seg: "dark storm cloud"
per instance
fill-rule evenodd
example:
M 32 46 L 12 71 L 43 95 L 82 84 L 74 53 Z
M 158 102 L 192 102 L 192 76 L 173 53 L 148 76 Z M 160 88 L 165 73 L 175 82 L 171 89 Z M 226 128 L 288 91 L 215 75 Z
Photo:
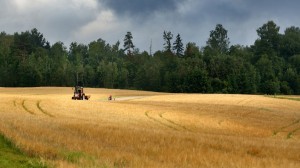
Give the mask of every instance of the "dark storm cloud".
M 220 2 L 214 1 L 207 4 L 206 4 L 202 12 L 206 14 L 208 14 L 207 17 L 207 19 L 211 19 L 216 21 L 223 22 L 229 21 L 234 22 L 240 22 L 245 20 L 249 18 L 250 16 L 250 12 L 243 9 L 239 6 L 237 6 L 232 2 Z
M 105 3 L 103 4 L 110 8 L 118 14 L 122 15 L 124 14 L 128 14 L 132 16 L 142 17 L 145 16 L 149 15 L 156 11 L 166 11 L 171 10 L 176 8 L 176 3 L 184 0 L 100 0 L 99 1 Z
M 194 2 L 190 1 L 190 3 L 195 3 L 191 5 L 191 9 L 189 9 L 187 13 L 182 14 L 178 13 L 178 14 L 174 13 L 172 14 L 177 15 L 179 15 L 173 18 L 176 19 L 181 19 L 180 21 L 191 26 L 195 26 L 212 23 L 215 24 L 219 24 L 243 22 L 247 20 L 251 17 L 251 13 L 248 9 L 244 8 L 244 4 L 237 4 L 234 0 L 220 1 L 209 1 L 207 0 L 200 3 L 195 0 Z M 179 9 L 181 4 L 179 4 L 178 7 Z
M 269 20 L 273 20 L 281 29 L 281 34 L 288 26 L 293 26 L 300 27 L 299 12 L 300 0 L 289 0 L 285 1 L 281 0 L 54 0 L 50 1 L 46 0 L 0 0 L 0 31 L 5 31 L 10 34 L 17 32 L 29 30 L 36 27 L 52 44 L 57 41 L 62 41 L 68 46 L 71 41 L 81 42 L 87 44 L 92 41 L 101 38 L 112 44 L 118 40 L 122 41 L 126 32 L 131 31 L 133 35 L 136 47 L 142 50 L 148 50 L 151 41 L 153 41 L 153 50 L 159 50 L 163 49 L 163 41 L 162 34 L 164 30 L 170 30 L 174 34 L 180 33 L 183 39 L 184 43 L 191 42 L 196 42 L 200 47 L 204 46 L 209 36 L 209 32 L 215 28 L 216 24 L 221 24 L 227 29 L 231 44 L 252 45 L 257 37 L 256 30 Z
M 209 36 L 209 32 L 215 28 L 216 24 L 222 24 L 228 30 L 228 34 L 230 38 L 231 44 L 251 45 L 258 38 L 256 30 L 269 20 L 273 20 L 277 25 L 281 27 L 281 33 L 285 28 L 293 25 L 299 27 L 299 12 L 297 8 L 300 6 L 300 1 L 296 0 L 290 0 L 286 1 L 278 0 L 98 0 L 98 2 L 102 2 L 106 8 L 114 11 L 119 21 L 128 21 L 128 26 L 122 28 L 132 32 L 137 45 L 141 50 L 148 48 L 150 39 L 156 42 L 152 45 L 157 49 L 162 49 L 163 40 L 162 33 L 165 30 L 170 30 L 175 34 L 180 33 L 185 43 L 192 41 L 197 43 L 201 47 L 205 44 Z
M 33 26 L 37 26 L 43 29 L 47 29 L 47 32 L 54 32 L 49 36 L 56 37 L 57 39 L 61 38 L 65 39 L 69 37 L 75 30 L 88 23 L 96 18 L 96 13 L 91 12 L 91 13 L 86 14 L 84 10 L 82 11 L 74 9 L 72 9 L 64 10 L 68 8 L 64 8 L 60 10 L 57 10 L 54 9 L 44 14 L 47 14 L 43 16 L 43 19 L 37 24 Z

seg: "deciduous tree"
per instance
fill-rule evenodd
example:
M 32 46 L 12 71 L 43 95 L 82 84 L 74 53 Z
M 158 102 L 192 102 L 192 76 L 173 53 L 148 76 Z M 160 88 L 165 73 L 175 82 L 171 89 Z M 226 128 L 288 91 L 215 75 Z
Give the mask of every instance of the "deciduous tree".
M 163 32 L 163 36 L 164 42 L 165 40 L 164 47 L 165 51 L 170 52 L 171 52 L 172 46 L 171 45 L 171 41 L 173 38 L 173 34 L 169 31 L 165 31 Z
M 214 51 L 215 51 L 220 54 L 224 54 L 228 52 L 229 48 L 229 39 L 227 35 L 227 31 L 221 24 L 217 24 L 215 28 L 215 30 L 213 30 L 210 32 L 210 36 L 207 42 L 207 46 Z

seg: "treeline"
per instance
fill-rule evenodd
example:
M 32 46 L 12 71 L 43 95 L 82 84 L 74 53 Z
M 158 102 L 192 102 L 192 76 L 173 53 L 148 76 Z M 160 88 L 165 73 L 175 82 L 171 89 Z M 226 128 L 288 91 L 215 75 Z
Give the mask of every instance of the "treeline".
M 255 94 L 300 94 L 300 29 L 296 27 L 288 27 L 283 34 L 279 34 L 279 28 L 272 20 L 257 29 L 258 38 L 252 46 L 231 45 L 225 28 L 219 24 L 212 30 L 205 46 L 200 48 L 194 43 L 190 42 L 184 45 L 180 35 L 175 36 L 169 31 L 164 31 L 161 38 L 165 41 L 164 50 L 153 53 L 150 47 L 150 52 L 140 52 L 134 46 L 131 32 L 126 33 L 122 45 L 119 41 L 111 45 L 100 39 L 86 45 L 72 42 L 68 50 L 61 41 L 51 45 L 46 40 L 40 32 L 36 29 L 11 35 L 1 32 L 0 37 L 0 86 L 9 87 L 52 86 L 74 86 L 78 77 L 86 87 L 96 87 L 145 90 L 171 92 L 206 93 L 232 93 Z

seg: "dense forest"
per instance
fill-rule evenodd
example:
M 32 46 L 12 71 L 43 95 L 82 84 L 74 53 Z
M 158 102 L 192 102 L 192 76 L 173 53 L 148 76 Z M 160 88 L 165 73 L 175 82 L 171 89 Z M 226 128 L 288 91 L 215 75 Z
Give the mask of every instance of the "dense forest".
M 180 34 L 174 35 L 169 31 L 162 32 L 162 38 L 165 42 L 163 50 L 152 53 L 150 45 L 150 52 L 140 52 L 134 45 L 132 32 L 127 32 L 123 41 L 112 45 L 107 43 L 102 39 L 91 42 L 87 45 L 74 42 L 67 48 L 61 41 L 51 45 L 37 29 L 9 35 L 4 32 L 0 33 L 0 86 L 7 87 L 57 86 L 74 86 L 78 77 L 82 80 L 85 87 L 96 87 L 145 90 L 169 92 L 208 93 L 231 93 L 254 94 L 300 94 L 300 29 L 293 26 L 285 29 L 284 34 L 279 33 L 279 27 L 273 21 L 269 21 L 257 29 L 258 38 L 252 46 L 231 45 L 225 28 L 220 24 L 216 25 L 215 29 L 210 32 L 206 45 L 200 48 L 194 43 L 183 44 Z

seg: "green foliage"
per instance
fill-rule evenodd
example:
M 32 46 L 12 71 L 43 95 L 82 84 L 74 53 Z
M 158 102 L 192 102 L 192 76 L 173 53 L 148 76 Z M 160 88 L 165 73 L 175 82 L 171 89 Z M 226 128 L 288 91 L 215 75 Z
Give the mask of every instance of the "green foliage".
M 280 38 L 279 33 L 279 29 L 280 29 L 273 21 L 269 21 L 269 22 L 265 24 L 261 27 L 258 30 L 257 28 L 257 33 L 260 38 L 261 39 L 259 39 L 266 48 L 265 47 L 266 52 L 268 48 L 277 51 L 279 47 L 279 42 Z
M 184 51 L 184 56 L 187 57 L 193 57 L 191 58 L 197 57 L 201 57 L 201 53 L 199 47 L 194 43 L 189 42 L 188 44 L 187 42 L 185 53 Z
M 77 166 L 78 167 L 104 167 L 104 165 L 99 165 L 99 164 L 94 157 L 86 153 L 85 153 L 78 151 L 72 151 L 62 150 L 60 154 L 64 159 L 65 160 L 72 164 Z
M 132 32 L 127 32 L 126 36 L 125 34 L 124 43 L 124 50 L 127 51 L 127 54 L 130 55 L 132 54 L 132 50 L 134 50 L 134 47 L 136 46 L 134 46 L 132 41 L 133 37 L 131 33 Z
M 287 59 L 291 57 L 300 53 L 300 29 L 297 27 L 292 26 L 292 27 L 287 28 L 284 35 L 282 35 L 282 38 L 280 44 L 280 52 L 281 56 Z
M 19 149 L 15 147 L 13 143 L 7 139 L 2 135 L 0 135 L 0 167 L 11 168 L 17 168 L 15 167 L 22 168 L 44 168 L 48 167 L 46 164 L 39 160 L 35 158 L 31 158 L 22 153 Z
M 217 24 L 215 28 L 215 30 L 213 30 L 210 32 L 210 36 L 207 42 L 207 45 L 209 49 L 219 54 L 223 54 L 227 53 L 227 52 L 229 48 L 229 39 L 227 35 L 227 31 L 221 24 Z
M 296 55 L 295 55 L 289 58 L 289 61 L 288 61 L 293 68 L 295 68 L 298 74 L 300 73 L 300 54 Z
M 171 47 L 172 49 L 171 42 L 172 38 L 173 40 L 173 34 L 169 31 L 164 31 L 163 34 L 163 39 L 165 40 L 164 47 L 165 51 L 171 52 Z
M 135 88 L 141 89 L 144 90 L 150 90 L 159 91 L 160 85 L 160 68 L 158 64 L 153 64 L 152 62 L 148 62 L 146 63 L 138 69 L 135 80 Z
M 179 33 L 176 37 L 176 39 L 174 43 L 173 44 L 173 49 L 175 52 L 177 56 L 183 56 L 183 52 L 184 50 L 182 40 L 180 36 L 180 35 Z
M 65 153 L 65 159 L 69 162 L 78 164 L 79 162 L 80 164 L 80 159 L 86 156 L 85 155 L 85 154 L 81 152 L 67 152 L 69 153 Z
M 109 62 L 101 61 L 99 64 L 98 69 L 97 67 L 97 72 L 99 76 L 99 80 L 98 82 L 100 83 L 100 87 L 110 88 L 114 88 L 114 84 L 115 85 L 118 78 L 118 73 L 117 64 L 113 62 Z
M 169 31 L 163 31 L 164 50 L 150 55 L 146 52 L 140 52 L 138 48 L 134 48 L 131 31 L 126 33 L 124 40 L 124 49 L 120 49 L 120 42 L 118 41 L 113 45 L 108 44 L 101 38 L 86 45 L 74 42 L 70 44 L 69 49 L 60 41 L 50 45 L 36 28 L 29 31 L 9 35 L 4 32 L 0 33 L 0 86 L 12 87 L 17 86 L 72 86 L 76 84 L 77 73 L 79 80 L 83 82 L 84 86 L 95 87 L 150 90 L 155 91 L 201 93 L 233 93 L 256 94 L 300 94 L 300 29 L 296 27 L 288 27 L 283 34 L 279 34 L 279 27 L 271 20 L 257 29 L 258 38 L 251 47 L 238 45 L 229 46 L 229 39 L 226 29 L 220 24 L 216 25 L 215 29 L 211 31 L 206 46 L 200 49 L 195 43 L 189 42 L 185 46 L 179 33 L 172 44 L 173 34 Z
M 254 48 L 255 46 L 255 53 L 257 56 L 262 55 L 267 55 L 271 57 L 278 56 L 279 54 L 279 49 L 280 43 L 281 37 L 280 39 L 279 29 L 280 29 L 273 21 L 269 21 L 261 27 L 257 29 L 257 33 L 259 37 L 255 42 Z

